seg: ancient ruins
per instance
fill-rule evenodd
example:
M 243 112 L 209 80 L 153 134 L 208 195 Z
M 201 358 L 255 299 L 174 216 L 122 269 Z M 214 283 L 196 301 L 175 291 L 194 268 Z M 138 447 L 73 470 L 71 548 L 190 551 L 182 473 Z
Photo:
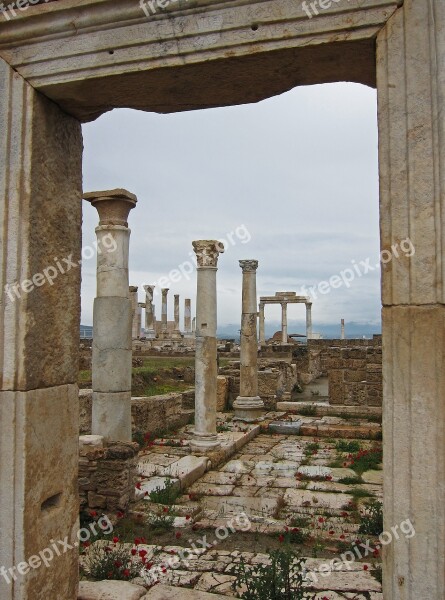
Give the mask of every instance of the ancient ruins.
M 0 426 L 0 600 L 138 600 L 235 598 L 245 585 L 262 584 L 275 552 L 289 558 L 293 549 L 304 563 L 304 589 L 318 600 L 442 600 L 445 596 L 445 485 L 444 203 L 445 3 L 441 0 L 325 0 L 301 3 L 294 0 L 231 1 L 23 0 L 0 6 L 0 188 L 2 196 L 2 289 L 2 328 Z M 257 102 L 296 87 L 340 81 L 355 82 L 377 88 L 378 102 L 381 251 L 410 236 L 416 255 L 381 266 L 382 336 L 369 340 L 314 340 L 310 299 L 289 291 L 254 299 L 256 259 L 242 260 L 239 287 L 243 292 L 241 353 L 231 347 L 217 368 L 216 311 L 216 268 L 221 245 L 214 240 L 196 240 L 198 294 L 185 299 L 181 331 L 181 300 L 173 288 L 174 320 L 168 321 L 168 288 L 162 289 L 161 320 L 156 320 L 152 285 L 147 283 L 142 303 L 128 273 L 129 227 L 137 197 L 124 189 L 86 193 L 82 188 L 82 124 L 118 107 L 168 113 Z M 79 361 L 90 349 L 79 349 L 81 268 L 72 268 L 44 283 L 50 265 L 63 256 L 80 266 L 83 197 L 98 210 L 97 241 L 110 234 L 119 249 L 98 261 L 89 387 L 79 391 Z M 174 372 L 179 390 L 153 396 L 133 395 L 133 382 L 152 345 L 191 348 L 193 364 Z M 300 302 L 306 305 L 306 341 L 294 344 L 287 328 L 287 305 Z M 267 344 L 264 328 L 265 304 L 282 304 L 281 344 Z M 259 345 L 253 350 L 259 300 Z M 204 534 L 215 546 L 202 545 Z

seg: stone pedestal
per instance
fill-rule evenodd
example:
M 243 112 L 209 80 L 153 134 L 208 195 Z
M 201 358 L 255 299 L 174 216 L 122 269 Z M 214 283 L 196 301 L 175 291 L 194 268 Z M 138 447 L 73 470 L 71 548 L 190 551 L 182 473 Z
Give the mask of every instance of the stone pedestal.
M 340 339 L 345 339 L 345 323 L 344 319 L 341 319 L 341 334 Z
M 200 240 L 193 242 L 193 248 L 196 254 L 197 260 L 196 339 L 195 362 L 195 426 L 191 448 L 194 453 L 202 453 L 217 448 L 220 444 L 217 437 L 216 426 L 217 382 L 217 343 L 216 339 L 217 321 L 217 308 L 216 279 L 218 256 L 225 250 L 221 243 L 215 240 Z
M 96 232 L 99 247 L 104 236 L 112 236 L 115 242 L 115 251 L 106 254 L 98 255 L 97 272 L 97 296 L 94 302 L 93 325 L 92 373 L 93 402 L 92 419 L 92 433 L 114 441 L 131 441 L 131 383 L 132 361 L 132 320 L 132 303 L 129 297 L 128 274 L 128 260 L 130 231 L 127 221 L 129 212 L 136 205 L 137 197 L 123 189 L 109 191 L 88 193 L 83 196 L 98 210 L 100 220 Z M 133 287 L 133 297 L 137 297 Z M 137 314 L 138 307 L 136 302 L 135 310 Z
M 155 286 L 153 285 L 144 285 L 144 291 L 146 292 L 145 313 L 145 336 L 150 339 L 155 339 L 155 315 L 154 311 L 153 298 Z
M 264 412 L 264 403 L 258 395 L 258 371 L 257 360 L 258 352 L 257 329 L 257 305 L 256 282 L 256 271 L 258 267 L 258 260 L 241 260 L 239 263 L 243 273 L 242 296 L 241 346 L 240 357 L 240 394 L 236 399 L 233 405 L 236 419 L 251 422 L 258 420 Z
M 312 307 L 312 303 L 306 303 L 306 338 L 307 340 L 312 339 L 312 313 L 311 311 Z

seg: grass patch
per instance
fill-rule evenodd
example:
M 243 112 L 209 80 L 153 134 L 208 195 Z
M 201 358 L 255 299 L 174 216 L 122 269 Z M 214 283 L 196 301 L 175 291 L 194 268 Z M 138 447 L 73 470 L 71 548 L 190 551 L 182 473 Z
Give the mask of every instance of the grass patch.
M 354 485 L 363 483 L 363 481 L 361 477 L 357 476 L 358 477 L 345 477 L 338 480 L 338 483 L 348 485 Z
M 382 448 L 376 447 L 369 450 L 364 450 L 353 456 L 350 460 L 350 464 L 347 465 L 352 469 L 359 475 L 361 475 L 365 472 L 369 470 L 381 470 L 380 464 L 382 461 Z
M 153 490 L 149 495 L 151 502 L 171 506 L 173 505 L 181 494 L 180 489 L 179 491 L 169 478 L 166 480 L 164 488 L 158 487 Z
M 343 440 L 339 440 L 336 444 L 336 449 L 341 452 L 350 453 L 356 453 L 360 451 L 361 450 L 361 446 L 359 441 L 355 440 L 349 441 Z
M 364 489 L 360 488 L 354 488 L 350 490 L 349 489 L 347 493 L 353 496 L 354 498 L 355 499 L 367 497 L 375 497 L 375 494 Z
M 359 528 L 359 533 L 362 534 L 379 536 L 383 531 L 383 506 L 381 502 L 373 501 L 364 508 L 361 514 L 361 522 Z

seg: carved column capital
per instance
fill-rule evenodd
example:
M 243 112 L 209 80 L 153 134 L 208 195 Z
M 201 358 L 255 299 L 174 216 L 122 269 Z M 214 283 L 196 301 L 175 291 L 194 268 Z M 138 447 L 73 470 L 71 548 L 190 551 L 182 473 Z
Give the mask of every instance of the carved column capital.
M 239 260 L 239 264 L 242 269 L 243 273 L 250 272 L 256 272 L 256 271 L 258 267 L 258 261 L 249 259 L 250 260 Z
M 224 245 L 217 240 L 198 240 L 192 242 L 193 248 L 197 258 L 198 268 L 208 267 L 217 268 L 219 254 L 224 253 Z

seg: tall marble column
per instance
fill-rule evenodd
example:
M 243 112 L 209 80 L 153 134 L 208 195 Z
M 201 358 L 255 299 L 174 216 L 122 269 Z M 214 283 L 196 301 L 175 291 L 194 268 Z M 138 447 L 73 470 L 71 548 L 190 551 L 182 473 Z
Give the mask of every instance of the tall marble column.
M 264 303 L 260 303 L 259 306 L 259 341 L 261 345 L 265 345 L 265 307 Z
M 258 369 L 257 362 L 258 352 L 257 329 L 257 304 L 256 281 L 256 273 L 258 266 L 258 260 L 240 260 L 239 263 L 243 273 L 242 294 L 241 346 L 240 357 L 240 394 L 236 399 L 233 405 L 236 419 L 252 422 L 257 420 L 264 413 L 264 403 L 258 395 Z
M 142 324 L 142 309 L 145 309 L 146 306 L 145 303 L 138 303 L 137 318 L 137 339 L 141 338 Z
M 282 343 L 287 345 L 288 341 L 287 328 L 287 302 L 282 302 L 281 307 L 282 305 Z
M 137 334 L 138 328 L 137 322 L 138 318 L 137 316 L 138 312 L 138 286 L 129 286 L 129 296 L 131 304 L 132 316 L 132 338 L 135 339 L 139 336 Z
M 307 340 L 312 339 L 312 313 L 311 311 L 312 307 L 312 303 L 307 302 L 306 305 L 306 334 Z
M 180 333 L 180 307 L 179 305 L 180 297 L 177 293 L 174 296 L 174 331 L 176 335 Z
M 195 427 L 191 447 L 193 452 L 204 453 L 219 446 L 216 429 L 217 379 L 217 342 L 216 338 L 217 324 L 217 305 L 216 278 L 218 257 L 220 253 L 224 252 L 224 248 L 218 240 L 199 240 L 192 243 L 197 259 L 196 339 L 195 362 Z
M 191 318 L 191 299 L 185 299 L 184 314 L 184 333 L 189 335 L 192 331 Z
M 155 285 L 143 285 L 145 293 L 146 291 L 145 314 L 145 333 L 146 337 L 151 339 L 155 338 L 154 308 L 153 300 Z
M 167 337 L 168 333 L 167 334 L 168 324 L 168 318 L 167 313 L 168 315 L 167 308 L 168 310 L 167 301 L 167 297 L 169 290 L 168 288 L 162 288 L 161 293 L 162 291 L 162 307 L 161 320 L 162 318 L 161 325 L 161 332 L 163 336 L 163 337 Z
M 134 208 L 137 201 L 136 196 L 124 189 L 90 193 L 83 195 L 99 212 L 99 225 L 96 229 L 98 247 L 102 247 L 103 238 L 113 236 L 116 248 L 114 252 L 98 254 L 97 269 L 97 296 L 94 301 L 93 326 L 92 374 L 93 399 L 92 420 L 92 433 L 104 436 L 107 440 L 131 441 L 131 383 L 132 361 L 132 306 L 129 296 L 128 273 L 128 262 L 130 230 L 127 221 L 130 210 Z
M 345 339 L 345 323 L 344 319 L 341 319 L 341 339 Z

